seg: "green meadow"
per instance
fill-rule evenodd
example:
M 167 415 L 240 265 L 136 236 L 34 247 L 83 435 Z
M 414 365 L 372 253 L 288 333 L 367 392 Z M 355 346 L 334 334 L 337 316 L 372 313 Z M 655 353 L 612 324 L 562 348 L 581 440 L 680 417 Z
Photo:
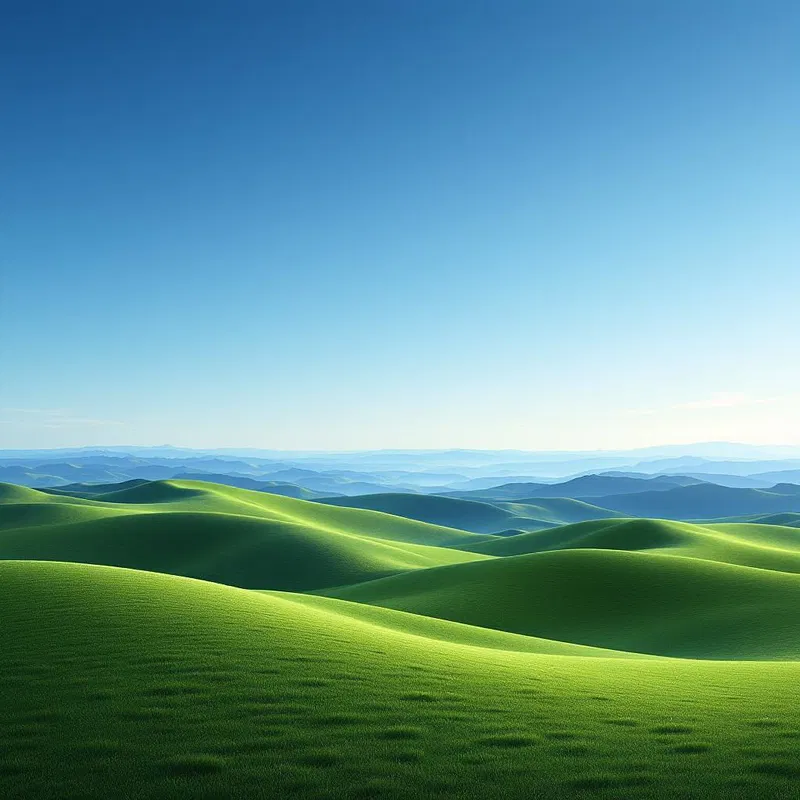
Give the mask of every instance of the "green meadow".
M 0 796 L 11 798 L 564 798 L 792 798 L 800 796 L 800 531 L 791 525 L 756 522 L 698 524 L 613 517 L 507 535 L 506 518 L 482 508 L 460 528 L 369 509 L 319 503 L 189 480 L 132 484 L 81 498 L 0 484 Z

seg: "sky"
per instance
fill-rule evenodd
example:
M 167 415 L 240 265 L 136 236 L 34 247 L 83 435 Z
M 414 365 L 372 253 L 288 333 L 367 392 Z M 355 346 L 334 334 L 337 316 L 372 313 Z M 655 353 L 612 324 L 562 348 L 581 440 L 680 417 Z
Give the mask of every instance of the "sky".
M 535 449 L 604 449 L 714 440 L 800 445 L 800 146 L 800 5 L 792 0 L 527 0 L 374 0 L 46 2 L 4 2 L 0 62 L 0 448 L 121 444 L 318 449 L 477 447 Z

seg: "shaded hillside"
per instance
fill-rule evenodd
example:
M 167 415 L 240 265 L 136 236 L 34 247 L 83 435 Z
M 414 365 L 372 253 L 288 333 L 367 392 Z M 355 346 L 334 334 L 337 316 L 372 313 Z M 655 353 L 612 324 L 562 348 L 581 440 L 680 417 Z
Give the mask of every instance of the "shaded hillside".
M 531 530 L 539 530 L 575 521 L 619 516 L 619 512 L 610 511 L 582 501 L 563 498 L 537 500 L 535 504 L 513 503 L 497 501 L 492 503 L 434 495 L 379 494 L 354 497 L 326 499 L 324 503 L 344 507 L 370 509 L 431 523 L 479 533 L 502 534 Z
M 537 529 L 542 527 L 543 522 L 487 503 L 429 495 L 389 494 L 374 494 L 355 497 L 326 499 L 324 503 L 344 507 L 368 509 L 426 522 L 479 533 L 499 533 L 513 528 L 524 529 Z
M 531 498 L 562 498 L 585 499 L 599 498 L 611 495 L 643 492 L 668 491 L 677 487 L 702 483 L 697 479 L 684 476 L 661 476 L 633 477 L 624 475 L 592 474 L 577 477 L 567 481 L 547 484 L 541 483 L 509 483 L 490 488 L 464 492 L 445 492 L 447 496 L 465 499 L 492 500 L 518 500 L 525 501 Z
M 735 659 L 800 659 L 800 575 L 668 555 L 589 549 L 536 553 L 404 574 L 326 592 L 330 596 L 518 633 L 614 649 L 688 658 Z
M 6 487 L 0 494 L 0 558 L 71 561 L 137 568 L 196 577 L 247 587 L 300 590 L 338 585 L 407 570 L 486 557 L 450 549 L 446 546 L 482 540 L 472 534 L 368 511 L 335 508 L 293 499 L 190 481 L 145 483 L 97 496 L 94 500 L 47 494 L 20 487 Z
M 247 477 L 222 474 L 211 474 L 179 473 L 174 476 L 174 480 L 197 480 L 251 490 L 270 493 L 294 498 L 311 500 L 327 496 L 327 494 L 290 483 L 271 480 L 259 480 Z
M 768 524 L 709 524 L 701 525 L 675 521 L 643 519 L 621 520 L 614 519 L 585 522 L 536 532 L 522 533 L 517 536 L 465 545 L 463 549 L 498 556 L 505 556 L 556 550 L 579 549 L 647 550 L 680 556 L 800 574 L 800 534 L 794 528 Z
M 603 506 L 631 516 L 677 519 L 710 519 L 736 516 L 790 512 L 800 512 L 800 495 L 792 489 L 778 487 L 768 490 L 724 487 L 712 484 L 681 487 L 664 492 L 651 492 L 611 496 L 596 500 Z

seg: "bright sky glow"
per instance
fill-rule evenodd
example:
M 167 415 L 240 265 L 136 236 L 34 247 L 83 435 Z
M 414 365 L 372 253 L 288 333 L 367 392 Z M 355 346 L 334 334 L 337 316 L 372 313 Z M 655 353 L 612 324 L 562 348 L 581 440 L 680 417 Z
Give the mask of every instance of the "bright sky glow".
M 163 443 L 201 447 L 347 448 L 412 447 L 614 448 L 709 440 L 800 444 L 799 302 L 800 298 L 800 4 L 728 0 L 435 2 L 155 3 L 88 2 L 11 5 L 0 31 L 0 98 L 5 111 L 0 199 L 0 448 Z

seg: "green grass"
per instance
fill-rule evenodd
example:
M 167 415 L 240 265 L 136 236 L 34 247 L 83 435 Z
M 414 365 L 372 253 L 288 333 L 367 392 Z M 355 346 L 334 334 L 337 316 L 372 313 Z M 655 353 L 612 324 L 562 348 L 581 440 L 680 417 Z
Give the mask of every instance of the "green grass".
M 544 523 L 563 525 L 585 521 L 625 517 L 619 512 L 610 510 L 589 502 L 572 498 L 556 498 L 539 498 L 532 501 L 512 502 L 497 502 L 496 505 L 520 516 L 532 517 Z
M 158 481 L 77 497 L 0 484 L 0 560 L 0 583 L 0 798 L 215 798 L 242 797 L 361 798 L 794 798 L 800 781 L 800 728 L 794 708 L 800 661 L 800 531 L 790 526 L 732 522 L 704 524 L 613 518 L 557 527 L 544 516 L 594 514 L 592 505 L 554 497 L 536 508 L 524 503 L 469 503 L 442 498 L 382 496 L 356 500 L 380 510 L 341 507 L 192 481 Z M 540 530 L 503 537 L 470 533 L 520 527 L 525 520 Z
M 462 545 L 463 549 L 496 556 L 505 556 L 566 549 L 602 549 L 631 551 L 640 550 L 795 573 L 800 573 L 800 533 L 794 528 L 768 524 L 748 524 L 720 523 L 700 525 L 682 522 L 658 520 L 625 519 L 621 520 L 597 520 L 546 530 Z
M 623 517 L 621 513 L 607 510 L 583 501 L 566 498 L 546 498 L 531 503 L 521 502 L 483 501 L 455 498 L 446 496 L 393 493 L 330 498 L 323 501 L 328 504 L 343 507 L 369 509 L 416 520 L 478 533 L 497 534 L 513 530 L 534 531 L 574 522 L 612 517 Z
M 603 658 L 584 650 L 577 656 L 539 653 L 537 641 L 323 598 L 255 592 L 164 575 L 74 564 L 8 562 L 0 564 L 0 795 L 6 798 L 216 798 L 243 797 L 364 798 L 631 798 L 754 798 L 795 796 L 800 732 L 793 701 L 800 673 L 799 663 L 685 661 L 657 658 Z
M 535 528 L 539 527 L 537 521 L 524 518 L 490 503 L 479 502 L 432 495 L 417 495 L 398 493 L 386 493 L 351 497 L 331 498 L 324 500 L 326 504 L 342 507 L 368 509 L 429 523 L 480 533 L 497 533 L 513 528 L 527 527 L 523 522 L 528 523 Z
M 399 542 L 440 546 L 450 546 L 478 541 L 482 538 L 460 530 L 425 524 L 374 512 L 333 507 L 318 503 L 216 484 L 184 480 L 178 481 L 152 481 L 126 489 L 97 495 L 92 499 L 53 495 L 0 483 L 0 502 L 43 502 L 79 505 L 99 513 L 124 509 L 126 513 L 140 513 L 174 511 L 228 513 L 241 516 L 251 516 L 273 521 L 313 526 L 319 529 Z
M 192 481 L 150 482 L 90 499 L 52 495 L 20 487 L 3 486 L 0 495 L 0 558 L 72 561 L 144 569 L 205 579 L 250 588 L 304 590 L 352 583 L 404 571 L 488 558 L 446 547 L 485 539 L 468 533 L 368 511 L 331 507 L 306 501 Z
M 800 659 L 800 575 L 685 557 L 614 550 L 571 549 L 502 558 L 399 575 L 325 592 L 331 596 L 492 628 L 582 644 L 643 653 L 694 658 L 735 659 Z

